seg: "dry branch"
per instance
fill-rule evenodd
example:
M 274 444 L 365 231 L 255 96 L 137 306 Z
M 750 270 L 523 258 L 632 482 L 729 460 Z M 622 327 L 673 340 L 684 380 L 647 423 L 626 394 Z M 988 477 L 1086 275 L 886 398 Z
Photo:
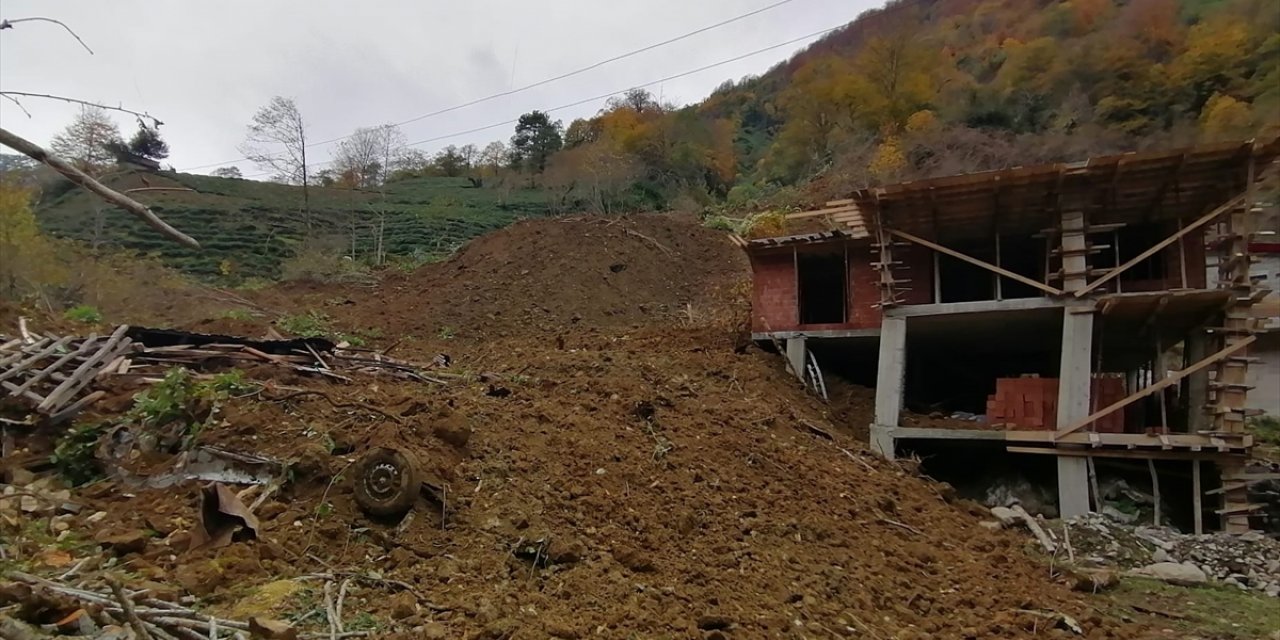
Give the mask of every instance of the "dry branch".
M 34 21 L 39 21 L 53 23 L 62 27 L 71 35 L 93 56 L 95 52 L 83 41 L 77 33 L 64 23 L 55 19 L 45 17 L 35 16 L 36 17 L 18 18 L 10 20 L 0 20 L 0 30 L 13 28 L 14 24 L 23 22 Z
M 199 248 L 199 242 L 166 223 L 152 212 L 149 208 L 125 195 L 110 189 L 82 171 L 62 159 L 52 155 L 44 149 L 0 127 L 0 143 L 24 154 L 51 167 L 72 182 L 96 194 L 111 203 L 131 213 L 162 234 L 188 247 Z
M 12 96 L 20 96 L 47 99 L 60 101 L 107 110 L 116 111 L 132 115 L 140 120 L 144 118 L 152 121 L 152 126 L 157 127 L 164 124 L 161 120 L 145 112 L 139 112 L 119 106 L 111 106 L 75 98 L 50 94 L 6 90 L 0 92 L 0 94 L 17 102 Z

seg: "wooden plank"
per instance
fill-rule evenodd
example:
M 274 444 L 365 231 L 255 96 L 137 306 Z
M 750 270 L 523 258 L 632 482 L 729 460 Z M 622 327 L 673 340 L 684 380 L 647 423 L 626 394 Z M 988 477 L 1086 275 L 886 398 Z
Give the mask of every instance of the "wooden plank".
M 36 393 L 29 390 L 21 392 L 17 391 L 18 387 L 15 383 L 8 381 L 0 381 L 0 386 L 9 391 L 10 391 L 11 395 L 24 397 L 38 404 L 44 400 L 44 398 Z
M 1223 454 L 1186 451 L 1150 451 L 1134 449 L 1074 449 L 1013 445 L 1009 445 L 1004 449 L 1009 453 L 1076 457 L 1093 458 L 1104 458 L 1134 460 L 1156 459 L 1161 460 L 1199 460 L 1220 461 L 1239 458 L 1241 454 Z
M 26 391 L 45 378 L 51 376 L 56 373 L 68 362 L 84 354 L 97 340 L 96 334 L 90 334 L 90 336 L 82 342 L 79 348 L 63 356 L 41 371 L 27 379 L 19 388 L 18 392 Z
M 17 351 L 0 359 L 0 367 L 4 367 L 20 360 L 25 356 L 29 355 L 34 349 L 41 349 L 51 340 L 48 338 L 41 338 L 40 340 L 28 346 L 23 347 Z
M 90 381 L 92 377 L 87 375 L 100 362 L 110 356 L 114 356 L 117 347 L 122 344 L 128 345 L 129 340 L 123 336 L 128 329 L 128 325 L 120 325 L 103 346 L 97 352 L 82 363 L 75 372 L 49 394 L 44 399 L 36 409 L 42 412 L 48 412 L 62 406 L 63 398 L 68 397 L 76 392 Z
M 887 229 L 890 234 L 980 267 L 1021 283 L 1047 292 L 1053 295 L 1062 295 L 1063 291 L 1013 272 L 946 247 L 898 230 Z
M 843 206 L 837 207 L 791 213 L 784 215 L 785 219 L 799 219 L 831 215 L 839 213 L 855 212 L 859 211 L 856 206 Z
M 1152 394 L 1156 393 L 1176 383 L 1182 379 L 1238 352 L 1256 340 L 1257 336 L 1249 336 L 1243 340 L 1223 349 L 1190 366 L 1179 371 L 1105 408 L 1100 410 L 1069 426 L 1058 430 L 1055 434 L 1055 439 L 1074 432 L 1094 422 L 1099 419 Z
M 825 205 L 827 207 L 841 207 L 855 204 L 855 200 L 851 199 L 842 199 L 840 200 L 835 200 L 826 202 Z
M 1147 464 L 1153 487 L 1153 499 L 1154 505 L 1153 522 L 1153 526 L 1157 527 L 1161 526 L 1161 496 L 1159 484 L 1159 477 L 1155 467 L 1154 460 L 1148 457 Z
M 1194 532 L 1197 536 L 1203 534 L 1203 517 L 1201 473 L 1201 465 L 1199 460 L 1192 460 L 1192 467 L 1193 499 L 1193 510 Z
M 51 355 L 58 349 L 63 347 L 73 339 L 73 336 L 65 336 L 52 344 L 31 355 L 27 358 L 11 366 L 10 370 L 0 373 L 0 380 L 6 380 L 15 376 L 26 370 L 29 366 Z
M 1245 198 L 1245 194 L 1240 194 L 1226 202 L 1170 236 L 1131 259 L 1124 264 L 1112 270 L 1107 274 L 1075 292 L 1076 297 L 1080 297 L 1116 277 L 1177 241 L 1188 233 L 1201 227 L 1226 212 L 1242 203 Z

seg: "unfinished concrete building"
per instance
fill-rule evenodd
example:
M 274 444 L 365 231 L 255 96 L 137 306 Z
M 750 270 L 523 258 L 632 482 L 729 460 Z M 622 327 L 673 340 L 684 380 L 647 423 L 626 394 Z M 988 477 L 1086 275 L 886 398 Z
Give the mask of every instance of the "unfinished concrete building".
M 1280 141 L 1270 139 L 945 177 L 859 191 L 820 210 L 789 215 L 789 222 L 815 227 L 811 233 L 745 241 L 754 272 L 754 339 L 782 346 L 793 370 L 803 376 L 820 368 L 876 388 L 871 447 L 886 457 L 927 444 L 936 452 L 978 445 L 1056 464 L 1058 509 L 1066 518 L 1098 507 L 1095 461 L 1149 468 L 1156 494 L 1186 487 L 1196 531 L 1208 524 L 1235 532 L 1249 527 L 1246 461 L 1253 443 L 1247 432 L 1249 348 L 1260 325 L 1256 304 L 1267 293 L 1250 275 L 1256 184 L 1280 153 Z M 971 418 L 938 424 L 904 424 L 905 410 Z

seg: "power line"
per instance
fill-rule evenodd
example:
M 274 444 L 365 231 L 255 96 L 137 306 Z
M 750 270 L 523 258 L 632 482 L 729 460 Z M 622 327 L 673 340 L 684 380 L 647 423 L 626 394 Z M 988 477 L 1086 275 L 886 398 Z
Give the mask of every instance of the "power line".
M 590 71 L 614 62 L 618 61 L 674 43 L 759 14 L 789 3 L 796 0 L 779 0 L 772 4 L 675 37 L 615 56 L 560 75 L 548 78 L 520 87 L 497 93 L 394 123 L 393 126 L 400 126 L 448 113 L 496 99 L 516 94 Z M 243 157 L 233 160 L 190 167 L 182 170 L 185 172 L 248 160 L 248 158 Z M 308 144 L 307 148 L 328 144 L 350 138 L 354 133 Z
M 549 113 L 579 106 L 625 93 L 633 89 L 643 88 L 681 78 L 745 59 L 756 55 L 829 33 L 843 27 L 845 23 L 837 25 L 802 36 L 707 65 L 615 91 L 598 95 L 542 110 Z M 416 146 L 514 124 L 518 122 L 518 118 L 504 121 L 407 143 L 406 147 Z M 269 175 L 274 172 L 263 172 L 245 177 L 249 178 Z M 322 166 L 334 162 L 331 160 L 318 163 L 311 166 Z

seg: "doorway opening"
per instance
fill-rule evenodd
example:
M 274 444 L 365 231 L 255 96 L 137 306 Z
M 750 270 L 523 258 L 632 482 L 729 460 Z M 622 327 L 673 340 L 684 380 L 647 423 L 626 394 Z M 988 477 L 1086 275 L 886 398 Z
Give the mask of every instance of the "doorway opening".
M 847 272 L 845 251 L 842 247 L 839 251 L 797 253 L 797 262 L 799 293 L 800 321 L 801 325 L 818 324 L 842 324 L 847 322 L 848 298 Z

